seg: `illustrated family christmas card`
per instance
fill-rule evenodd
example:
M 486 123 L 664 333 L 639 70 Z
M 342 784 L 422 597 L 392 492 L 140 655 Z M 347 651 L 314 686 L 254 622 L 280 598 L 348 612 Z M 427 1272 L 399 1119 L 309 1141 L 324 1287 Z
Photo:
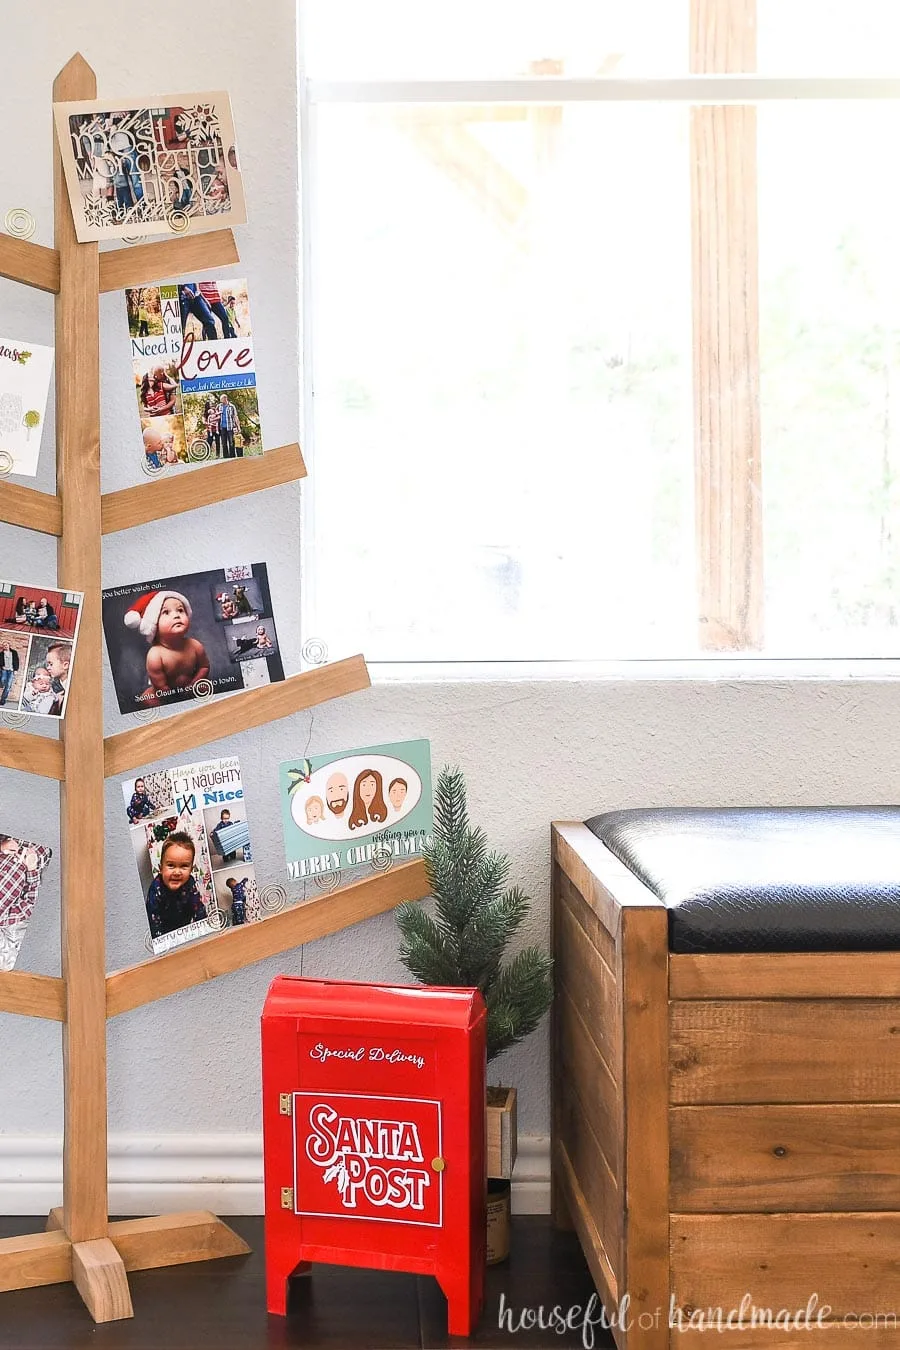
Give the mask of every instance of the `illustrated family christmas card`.
M 259 413 L 249 297 L 246 280 L 207 279 L 129 289 L 125 292 L 135 387 L 147 467 L 158 470 L 169 465 L 257 456 L 263 452 Z
M 230 758 L 194 763 L 165 771 L 146 774 L 122 784 L 126 815 L 146 909 L 146 917 L 153 953 L 157 954 L 229 926 L 241 926 L 259 919 L 262 914 L 252 857 L 239 760 Z
M 56 130 L 78 242 L 217 229 L 245 223 L 246 213 L 229 94 L 217 91 L 114 103 L 107 100 L 54 103 Z
M 14 968 L 25 932 L 32 915 L 44 871 L 52 856 L 51 849 L 45 845 L 22 841 L 11 836 L 0 834 L 0 972 L 8 972 Z
M 28 716 L 62 718 L 65 714 L 83 598 L 80 592 L 63 592 L 50 588 L 0 580 L 0 709 Z
M 284 835 L 289 877 L 299 879 L 343 871 L 366 864 L 378 868 L 419 855 L 433 827 L 430 743 L 424 739 L 292 760 L 279 766 Z
M 36 473 L 53 363 L 53 348 L 12 339 L 0 338 L 0 467 L 0 471 L 34 477 Z
M 102 616 L 107 648 L 120 709 L 124 714 L 153 706 L 268 684 L 285 678 L 274 621 L 266 565 L 238 564 L 216 570 L 139 582 L 106 590 L 102 594 Z

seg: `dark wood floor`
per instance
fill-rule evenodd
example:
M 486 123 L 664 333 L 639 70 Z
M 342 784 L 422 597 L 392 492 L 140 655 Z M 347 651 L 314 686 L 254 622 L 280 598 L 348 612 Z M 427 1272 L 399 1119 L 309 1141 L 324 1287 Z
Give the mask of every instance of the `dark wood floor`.
M 261 1218 L 235 1218 L 227 1220 L 254 1248 L 250 1256 L 131 1274 L 129 1278 L 135 1319 L 95 1327 L 72 1285 L 62 1285 L 0 1294 L 0 1350 L 206 1350 L 265 1350 L 298 1346 L 308 1350 L 422 1350 L 450 1346 L 557 1348 L 583 1346 L 581 1319 L 595 1289 L 573 1233 L 554 1231 L 545 1216 L 515 1217 L 509 1261 L 488 1269 L 485 1309 L 474 1341 L 446 1336 L 446 1301 L 431 1278 L 342 1267 L 315 1266 L 311 1278 L 294 1280 L 288 1318 L 269 1317 L 265 1310 Z M 566 1316 L 575 1307 L 570 1332 L 520 1329 L 520 1314 L 543 1306 L 545 1322 L 555 1306 Z M 44 1219 L 0 1218 L 0 1237 L 42 1230 Z M 614 1346 L 608 1331 L 595 1324 L 593 1342 L 597 1350 Z M 501 1296 L 514 1321 L 500 1326 Z

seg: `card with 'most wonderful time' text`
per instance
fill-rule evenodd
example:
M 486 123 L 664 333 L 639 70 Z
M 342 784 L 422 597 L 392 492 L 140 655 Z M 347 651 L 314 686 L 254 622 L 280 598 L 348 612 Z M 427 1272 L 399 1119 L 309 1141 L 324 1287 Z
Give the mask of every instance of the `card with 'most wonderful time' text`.
M 144 98 L 54 103 L 57 138 L 78 242 L 217 229 L 245 223 L 246 212 L 229 95 L 224 90 Z

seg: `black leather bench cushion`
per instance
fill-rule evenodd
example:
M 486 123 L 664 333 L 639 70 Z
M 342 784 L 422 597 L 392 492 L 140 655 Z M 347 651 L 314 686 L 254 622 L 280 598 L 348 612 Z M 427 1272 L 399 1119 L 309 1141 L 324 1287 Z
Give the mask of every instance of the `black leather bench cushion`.
M 900 807 L 835 808 L 638 809 L 604 813 L 585 822 L 588 828 L 665 903 L 669 910 L 670 950 L 681 953 L 900 949 Z

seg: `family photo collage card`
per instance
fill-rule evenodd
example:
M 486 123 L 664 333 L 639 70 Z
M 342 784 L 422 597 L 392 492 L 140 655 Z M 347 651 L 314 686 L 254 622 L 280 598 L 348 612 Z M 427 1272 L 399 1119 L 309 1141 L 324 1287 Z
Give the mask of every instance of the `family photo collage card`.
M 143 457 L 148 470 L 160 470 L 170 466 L 259 456 L 263 452 L 247 280 L 207 279 L 129 289 L 125 292 L 135 389 L 141 425 Z
M 259 920 L 262 912 L 253 862 L 240 767 L 237 757 L 196 763 L 137 777 L 122 784 L 127 821 L 144 900 L 150 946 L 155 955 L 231 926 L 240 926 Z
M 80 592 L 63 592 L 50 588 L 0 580 L 0 709 L 30 717 L 64 718 L 83 600 Z
M 149 580 L 102 591 L 102 621 L 120 712 L 130 713 L 159 704 L 169 704 L 236 690 L 259 687 L 285 678 L 275 627 L 266 564 L 254 563 L 161 579 Z

